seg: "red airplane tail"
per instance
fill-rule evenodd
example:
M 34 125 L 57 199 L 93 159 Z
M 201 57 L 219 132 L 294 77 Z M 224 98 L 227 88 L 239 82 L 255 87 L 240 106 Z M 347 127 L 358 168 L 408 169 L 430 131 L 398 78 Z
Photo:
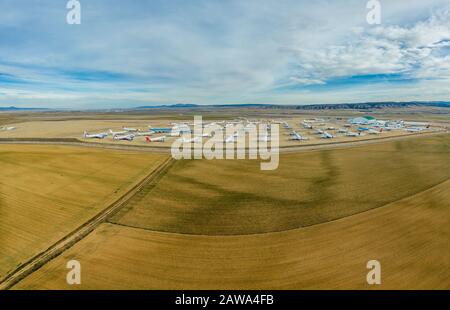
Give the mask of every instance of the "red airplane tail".
M 150 137 L 146 136 L 146 140 L 147 142 L 151 142 L 151 141 Z

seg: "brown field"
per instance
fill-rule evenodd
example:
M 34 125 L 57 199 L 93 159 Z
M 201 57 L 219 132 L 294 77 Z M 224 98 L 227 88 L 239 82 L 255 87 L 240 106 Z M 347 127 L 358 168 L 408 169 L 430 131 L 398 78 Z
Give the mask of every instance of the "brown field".
M 120 196 L 129 188 L 154 169 L 166 157 L 162 155 L 122 151 L 96 150 L 76 147 L 24 145 L 0 145 L 0 165 L 1 169 L 0 184 L 0 279 L 19 265 L 38 253 L 46 249 L 52 244 L 88 220 Z
M 448 239 L 450 232 L 450 180 L 416 195 L 394 202 L 383 207 L 335 221 L 285 232 L 238 236 L 198 236 L 156 232 L 104 223 L 92 234 L 72 248 L 18 284 L 14 289 L 372 289 L 450 289 L 450 261 L 448 257 L 450 246 Z M 373 287 L 366 284 L 366 262 L 373 259 L 380 261 L 382 268 L 382 285 Z M 67 270 L 64 265 L 71 259 L 79 260 L 82 267 L 82 285 L 68 286 L 65 281 Z
M 450 135 L 427 137 L 349 148 L 281 155 L 279 168 L 274 171 L 261 171 L 258 161 L 178 161 L 154 189 L 142 192 L 131 200 L 110 222 L 158 231 L 194 234 L 219 235 L 238 235 L 282 231 L 322 223 L 379 207 L 425 190 L 448 179 L 450 175 Z

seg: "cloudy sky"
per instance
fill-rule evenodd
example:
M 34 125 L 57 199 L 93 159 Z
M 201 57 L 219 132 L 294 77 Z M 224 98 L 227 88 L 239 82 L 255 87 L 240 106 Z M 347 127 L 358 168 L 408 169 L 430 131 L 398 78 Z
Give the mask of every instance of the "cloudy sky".
M 67 25 L 67 0 L 0 0 L 0 106 L 75 108 L 109 108 L 172 103 L 221 104 L 248 103 L 302 104 L 375 101 L 442 100 L 450 101 L 450 0 L 381 0 L 382 25 L 367 25 L 367 0 L 188 0 L 159 0 L 137 1 L 111 0 L 81 0 L 81 25 Z

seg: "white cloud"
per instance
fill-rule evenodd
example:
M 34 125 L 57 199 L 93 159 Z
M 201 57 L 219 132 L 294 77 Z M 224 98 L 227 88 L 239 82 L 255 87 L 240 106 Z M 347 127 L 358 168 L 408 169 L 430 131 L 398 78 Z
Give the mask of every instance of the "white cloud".
M 355 93 L 363 100 L 375 100 L 392 96 L 410 95 L 415 89 L 404 85 L 386 84 L 382 94 L 360 85 L 346 85 L 344 89 L 326 88 L 330 80 L 358 75 L 383 74 L 400 74 L 413 79 L 426 80 L 427 91 L 417 93 L 424 100 L 440 96 L 442 100 L 450 100 L 450 92 L 439 82 L 450 78 L 449 58 L 450 18 L 447 0 L 382 1 L 383 24 L 378 27 L 367 26 L 365 1 L 357 0 L 342 1 L 264 0 L 212 0 L 128 2 L 113 0 L 86 1 L 82 7 L 82 24 L 76 27 L 65 24 L 65 5 L 51 1 L 4 0 L 0 3 L 0 11 L 7 12 L 0 22 L 0 73 L 10 74 L 31 83 L 20 85 L 23 92 L 10 92 L 8 96 L 0 94 L 0 104 L 27 100 L 33 106 L 33 99 L 47 96 L 54 105 L 60 97 L 68 96 L 70 104 L 85 104 L 108 100 L 133 105 L 142 101 L 213 103 L 263 102 L 280 103 L 334 102 L 356 100 Z M 60 72 L 91 71 L 118 73 L 130 78 L 100 81 L 79 80 Z M 315 94 L 301 88 L 310 84 L 321 88 Z M 279 92 L 280 87 L 296 86 L 285 94 Z M 19 85 L 1 85 L 1 89 L 17 89 Z
M 324 81 L 339 77 L 346 77 L 360 75 L 387 74 L 406 74 L 413 78 L 431 77 L 436 78 L 445 78 L 449 76 L 448 65 L 448 51 L 444 54 L 435 52 L 439 49 L 444 48 L 450 43 L 450 14 L 448 10 L 443 10 L 438 12 L 425 21 L 419 22 L 410 27 L 383 25 L 368 29 L 364 31 L 360 28 L 356 29 L 357 36 L 350 35 L 346 43 L 339 45 L 333 45 L 320 49 L 307 49 L 301 48 L 293 49 L 294 56 L 300 69 L 296 78 L 314 84 L 318 81 Z

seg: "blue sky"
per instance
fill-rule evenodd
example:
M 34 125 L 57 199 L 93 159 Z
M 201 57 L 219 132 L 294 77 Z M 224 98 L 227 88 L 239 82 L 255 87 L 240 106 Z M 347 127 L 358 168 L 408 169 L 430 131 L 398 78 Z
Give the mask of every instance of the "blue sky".
M 106 0 L 81 0 L 82 25 L 67 25 L 66 20 L 66 0 L 0 0 L 0 106 L 72 108 L 113 108 L 172 103 L 223 104 L 246 103 L 302 104 L 375 101 L 442 100 L 450 101 L 450 4 L 448 0 L 381 0 L 382 23 L 376 27 L 366 23 L 366 0 L 331 1 L 275 0 L 162 0 L 140 1 Z

